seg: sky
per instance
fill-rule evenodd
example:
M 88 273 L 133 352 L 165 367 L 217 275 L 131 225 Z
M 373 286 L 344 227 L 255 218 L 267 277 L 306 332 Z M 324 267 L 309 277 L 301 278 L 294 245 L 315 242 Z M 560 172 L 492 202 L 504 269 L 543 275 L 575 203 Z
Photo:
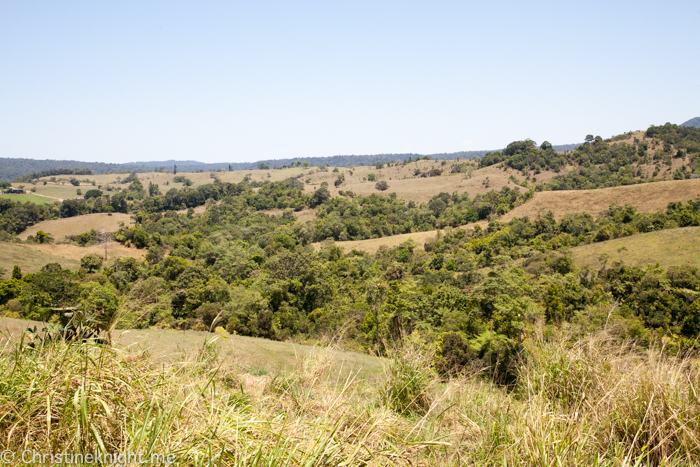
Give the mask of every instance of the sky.
M 169 160 L 228 162 L 356 154 L 411 153 L 425 154 L 503 148 L 510 142 L 527 138 L 559 144 L 581 142 L 588 133 L 605 137 L 668 122 L 679 123 L 700 115 L 700 3 L 696 1 L 385 1 L 381 0 L 283 1 L 63 1 L 0 0 L 0 157 L 117 162 Z

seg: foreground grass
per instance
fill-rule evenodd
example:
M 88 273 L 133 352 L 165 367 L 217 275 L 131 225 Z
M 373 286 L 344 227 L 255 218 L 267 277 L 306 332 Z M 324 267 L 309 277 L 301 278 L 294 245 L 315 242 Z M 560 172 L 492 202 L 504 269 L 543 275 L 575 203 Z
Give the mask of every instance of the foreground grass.
M 236 371 L 259 375 L 272 375 L 282 372 L 291 372 L 317 351 L 318 347 L 244 336 L 228 335 L 217 337 L 217 351 L 222 368 L 236 367 Z M 193 355 L 199 351 L 204 341 L 213 337 L 211 333 L 205 331 L 148 329 L 146 330 L 116 330 L 113 335 L 115 347 L 123 352 L 138 352 L 147 354 L 152 364 L 156 365 L 176 361 L 186 355 Z M 332 349 L 327 352 L 330 358 L 329 364 L 334 372 L 334 377 L 346 377 L 350 373 L 363 380 L 373 380 L 383 373 L 382 359 L 363 353 Z M 36 327 L 41 330 L 46 324 L 28 320 L 0 317 L 0 345 L 20 342 L 26 329 Z
M 7 343 L 0 358 L 0 450 L 157 453 L 177 455 L 181 465 L 291 466 L 334 465 L 691 465 L 700 460 L 700 371 L 697 360 L 666 355 L 662 350 L 640 351 L 604 332 L 577 341 L 534 335 L 529 342 L 517 385 L 509 390 L 494 386 L 476 376 L 438 382 L 415 342 L 396 352 L 383 377 L 370 382 L 356 376 L 335 377 L 330 348 L 310 353 L 294 369 L 271 377 L 250 375 L 238 367 L 222 365 L 220 341 L 204 340 L 194 352 L 183 353 L 166 364 L 138 350 L 60 343 L 33 348 Z

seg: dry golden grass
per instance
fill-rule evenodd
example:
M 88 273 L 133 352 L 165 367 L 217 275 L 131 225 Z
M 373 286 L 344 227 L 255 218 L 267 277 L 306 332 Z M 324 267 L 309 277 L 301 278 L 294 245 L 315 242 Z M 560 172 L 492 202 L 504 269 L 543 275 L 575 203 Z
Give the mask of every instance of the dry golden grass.
M 673 356 L 660 349 L 641 350 L 614 337 L 617 317 L 613 315 L 608 328 L 576 341 L 551 328 L 545 336 L 538 324 L 524 337 L 528 358 L 519 365 L 517 385 L 508 391 L 473 375 L 439 384 L 421 352 L 398 349 L 383 373 L 367 380 L 339 370 L 344 362 L 333 358 L 333 348 L 315 349 L 286 370 L 269 378 L 256 376 L 224 355 L 225 342 L 199 339 L 199 345 L 188 346 L 168 360 L 151 355 L 136 347 L 57 343 L 29 348 L 7 343 L 0 353 L 0 434 L 0 450 L 52 452 L 118 452 L 175 454 L 179 465 L 264 466 L 394 466 L 513 465 L 532 466 L 595 465 L 599 466 L 696 465 L 700 455 L 700 403 L 696 395 L 700 372 L 697 360 Z M 421 396 L 420 410 L 405 412 L 406 388 L 408 397 Z M 26 322 L 12 323 L 18 333 Z
M 78 270 L 80 260 L 83 256 L 93 253 L 104 257 L 104 246 L 79 247 L 74 245 L 48 244 L 23 244 L 4 242 L 0 242 L 0 265 L 6 269 L 4 277 L 8 279 L 14 265 L 19 265 L 23 273 L 35 272 L 40 270 L 47 263 L 59 263 L 64 269 Z M 126 257 L 131 257 L 141 260 L 145 257 L 145 251 L 127 247 L 116 242 L 109 242 L 107 246 L 108 259 Z
M 502 221 L 508 221 L 514 218 L 529 216 L 534 216 L 541 212 L 553 211 L 557 220 L 568 214 L 579 213 L 588 213 L 595 216 L 606 210 L 610 204 L 615 203 L 622 206 L 629 205 L 635 206 L 639 212 L 652 212 L 660 210 L 665 210 L 669 202 L 678 201 L 684 201 L 697 198 L 700 193 L 700 179 L 691 180 L 665 181 L 626 186 L 588 190 L 548 191 L 535 193 L 533 199 L 509 212 L 502 217 Z
M 47 252 L 34 249 L 27 245 L 15 243 L 0 242 L 0 266 L 5 268 L 5 274 L 0 278 L 5 279 L 9 279 L 14 265 L 19 265 L 23 274 L 39 271 L 45 264 L 55 262 L 59 263 L 65 269 L 76 270 L 79 266 L 79 262 L 75 260 L 54 255 Z
M 571 249 L 575 263 L 579 266 L 587 266 L 598 269 L 601 265 L 601 256 L 606 255 L 609 261 L 621 261 L 630 266 L 641 266 L 658 263 L 663 268 L 686 265 L 700 267 L 700 227 L 687 227 L 647 233 L 576 247 Z
M 499 166 L 492 166 L 481 169 L 474 169 L 470 175 L 464 173 L 450 174 L 450 167 L 458 161 L 446 161 L 446 165 L 442 165 L 441 161 L 419 161 L 407 164 L 377 169 L 373 166 L 363 166 L 352 169 L 339 167 L 339 173 L 316 171 L 310 175 L 302 177 L 304 181 L 309 180 L 310 183 L 305 185 L 305 190 L 310 193 L 317 189 L 322 182 L 327 182 L 332 195 L 337 196 L 339 191 L 350 191 L 360 195 L 382 194 L 387 195 L 394 193 L 401 199 L 423 203 L 442 192 L 453 193 L 468 193 L 472 196 L 494 190 L 500 190 L 505 186 L 518 187 L 508 179 L 512 176 L 521 182 L 525 179 L 520 172 L 510 169 L 504 169 Z M 376 175 L 378 181 L 387 181 L 389 188 L 382 193 L 375 188 L 376 183 L 365 180 L 371 172 Z M 427 172 L 434 168 L 442 169 L 444 173 L 440 176 L 424 178 L 413 174 L 416 167 L 423 172 Z M 553 172 L 544 172 L 537 175 L 537 181 L 547 181 L 557 174 Z M 340 173 L 344 174 L 345 182 L 336 189 L 334 182 Z
M 86 255 L 92 253 L 104 256 L 105 246 L 94 246 L 80 247 L 75 245 L 61 244 L 26 244 L 25 246 L 29 249 L 49 254 L 55 257 L 70 260 L 79 260 Z M 114 258 L 131 257 L 141 260 L 145 258 L 146 251 L 126 246 L 117 242 L 110 242 L 106 244 L 108 260 Z
M 29 235 L 35 235 L 40 229 L 49 234 L 56 240 L 62 239 L 67 236 L 77 235 L 89 231 L 93 229 L 97 231 L 113 232 L 117 231 L 122 223 L 127 226 L 135 224 L 130 215 L 121 213 L 97 213 L 53 220 L 43 221 L 31 226 L 17 236 L 21 239 L 26 240 Z

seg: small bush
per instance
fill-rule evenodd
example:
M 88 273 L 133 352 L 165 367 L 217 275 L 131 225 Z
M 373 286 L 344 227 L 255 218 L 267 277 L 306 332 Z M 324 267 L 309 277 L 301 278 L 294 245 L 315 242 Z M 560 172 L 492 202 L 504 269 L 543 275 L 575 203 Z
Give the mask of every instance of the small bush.
M 431 388 L 436 380 L 432 365 L 433 357 L 432 353 L 426 350 L 424 344 L 415 333 L 404 340 L 403 346 L 390 352 L 391 360 L 385 369 L 386 379 L 386 384 L 382 392 L 382 397 L 386 405 L 401 415 L 420 414 L 426 414 L 432 403 Z

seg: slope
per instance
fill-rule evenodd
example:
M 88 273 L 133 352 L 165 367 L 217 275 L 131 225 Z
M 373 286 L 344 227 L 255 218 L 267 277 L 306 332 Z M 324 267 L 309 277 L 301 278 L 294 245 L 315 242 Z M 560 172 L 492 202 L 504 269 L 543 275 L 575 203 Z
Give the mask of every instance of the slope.
M 569 214 L 578 213 L 588 213 L 595 217 L 602 213 L 613 203 L 623 206 L 632 205 L 640 212 L 652 212 L 666 209 L 669 202 L 686 201 L 700 196 L 700 179 L 668 181 L 599 189 L 537 192 L 531 200 L 517 207 L 500 218 L 500 221 L 507 222 L 515 218 L 538 215 L 551 211 L 558 220 Z M 425 241 L 437 235 L 437 230 L 427 231 L 358 241 L 334 242 L 346 252 L 354 249 L 371 253 L 375 252 L 383 245 L 394 247 L 411 238 L 422 248 Z M 462 228 L 470 228 L 477 224 L 470 224 Z M 316 249 L 320 248 L 322 244 L 313 244 Z
M 641 266 L 658 263 L 662 267 L 666 269 L 671 266 L 680 266 L 687 265 L 695 267 L 700 267 L 700 227 L 686 227 L 652 232 L 576 247 L 570 250 L 577 266 L 588 266 L 592 268 L 599 268 L 604 260 L 613 261 L 622 261 L 629 266 Z
M 216 345 L 224 362 L 233 363 L 255 374 L 273 374 L 292 370 L 300 366 L 304 358 L 319 352 L 319 348 L 309 345 L 282 342 L 259 338 L 233 335 L 219 336 L 208 332 L 152 329 L 148 330 L 118 330 L 113 334 L 116 348 L 146 353 L 153 358 L 168 361 L 184 359 L 200 350 L 206 339 L 216 338 Z M 341 381 L 349 374 L 357 375 L 361 379 L 376 377 L 382 373 L 382 359 L 370 355 L 347 351 L 332 350 L 330 355 L 332 368 L 331 377 L 338 377 Z M 0 347 L 7 339 L 17 341 L 26 328 L 35 326 L 39 329 L 43 328 L 42 323 L 12 318 L 0 317 Z

